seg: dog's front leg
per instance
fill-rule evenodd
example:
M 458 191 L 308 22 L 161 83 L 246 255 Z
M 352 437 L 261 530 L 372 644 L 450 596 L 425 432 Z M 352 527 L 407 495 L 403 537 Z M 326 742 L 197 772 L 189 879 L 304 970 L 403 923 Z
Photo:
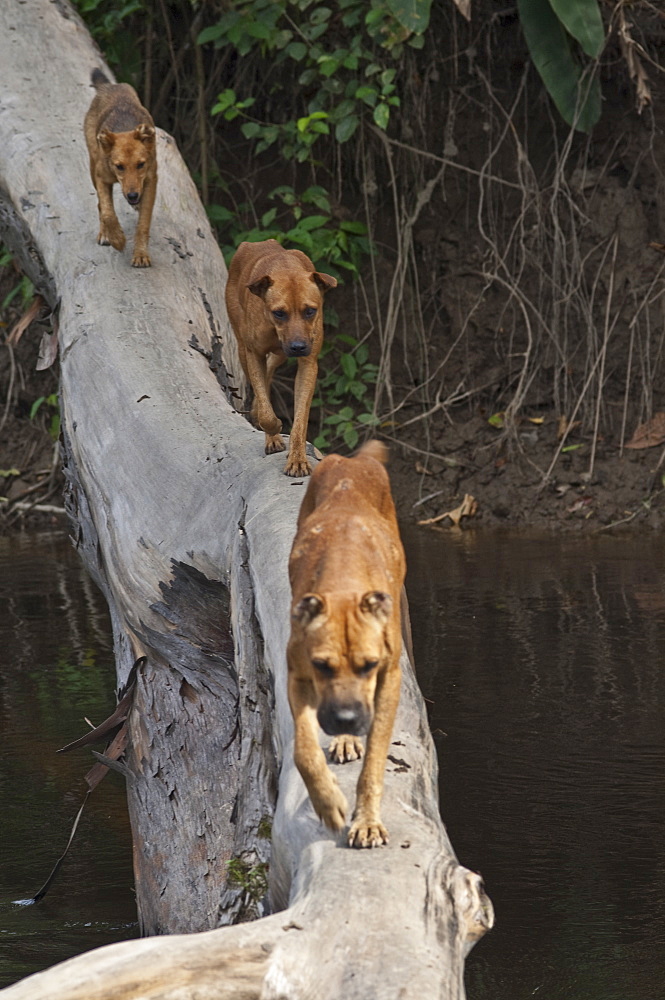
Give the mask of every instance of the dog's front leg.
M 101 245 L 110 245 L 118 251 L 123 251 L 127 240 L 117 218 L 113 203 L 113 185 L 96 177 L 95 184 L 98 197 L 98 206 L 100 226 L 97 242 Z
M 381 822 L 380 811 L 385 769 L 400 692 L 401 673 L 398 662 L 389 667 L 384 675 L 377 680 L 374 717 L 367 741 L 366 757 L 357 786 L 357 798 L 351 827 L 348 836 L 348 845 L 358 847 L 373 847 L 388 843 L 388 832 Z
M 275 414 L 270 402 L 266 355 L 257 354 L 247 347 L 246 352 L 247 375 L 250 381 L 254 394 L 254 399 L 251 415 L 253 419 L 266 434 L 265 445 L 265 454 L 270 454 L 285 450 L 285 445 L 280 436 L 282 424 Z
M 303 477 L 311 474 L 312 468 L 306 457 L 306 438 L 310 409 L 315 387 L 318 369 L 317 357 L 311 356 L 299 359 L 295 383 L 294 418 L 290 438 L 288 459 L 284 471 L 286 475 L 294 477 Z
M 156 177 L 147 179 L 144 185 L 139 208 L 139 214 L 135 236 L 132 264 L 133 267 L 151 267 L 151 260 L 148 250 L 148 246 L 152 214 L 156 193 Z
M 315 811 L 326 826 L 336 832 L 342 829 L 345 825 L 348 806 L 346 799 L 327 765 L 324 754 L 318 742 L 318 724 L 315 710 L 301 692 L 301 683 L 290 678 L 288 690 L 295 728 L 294 757 L 295 763 L 304 781 Z

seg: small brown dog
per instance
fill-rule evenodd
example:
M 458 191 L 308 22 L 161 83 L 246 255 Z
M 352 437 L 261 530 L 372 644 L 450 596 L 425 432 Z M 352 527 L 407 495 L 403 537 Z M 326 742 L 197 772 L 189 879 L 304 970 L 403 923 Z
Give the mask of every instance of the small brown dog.
M 401 673 L 399 662 L 402 647 L 400 602 L 405 573 L 405 561 L 385 464 L 387 451 L 379 441 L 369 441 L 352 459 L 330 454 L 315 468 L 302 504 L 289 564 L 292 593 L 292 627 L 287 649 L 289 700 L 295 724 L 294 756 L 316 812 L 326 825 L 337 832 L 345 825 L 347 803 L 319 745 L 318 726 L 335 737 L 329 751 L 339 763 L 362 755 L 363 747 L 358 735 L 369 731 L 365 758 L 357 788 L 357 799 L 347 843 L 355 847 L 373 847 L 389 841 L 380 817 L 384 770 L 400 693 Z
M 265 453 L 269 454 L 286 450 L 280 434 L 282 424 L 275 414 L 270 401 L 270 387 L 275 370 L 290 357 L 299 359 L 295 387 L 294 417 L 285 474 L 294 477 L 308 476 L 311 472 L 305 451 L 308 418 L 318 370 L 317 358 L 323 342 L 323 295 L 338 284 L 334 277 L 317 271 L 309 258 L 300 250 L 286 250 L 276 241 L 271 239 L 257 243 L 242 242 L 231 260 L 225 296 L 229 318 L 237 339 L 241 365 L 253 389 L 254 399 L 251 414 L 253 420 L 265 433 Z
M 149 112 L 142 106 L 134 89 L 128 84 L 111 84 L 101 70 L 95 69 L 92 73 L 91 81 L 97 92 L 85 117 L 84 132 L 90 158 L 90 170 L 93 184 L 97 192 L 100 226 L 97 242 L 102 245 L 110 245 L 120 252 L 124 249 L 126 240 L 113 206 L 113 184 L 120 183 L 123 195 L 130 205 L 139 211 L 132 261 L 133 267 L 149 267 L 151 262 L 148 250 L 149 234 L 157 184 L 157 160 L 154 122 Z

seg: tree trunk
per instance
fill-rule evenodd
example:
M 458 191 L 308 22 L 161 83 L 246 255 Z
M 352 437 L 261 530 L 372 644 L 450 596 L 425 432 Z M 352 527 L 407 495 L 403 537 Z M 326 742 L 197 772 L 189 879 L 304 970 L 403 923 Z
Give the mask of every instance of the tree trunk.
M 140 926 L 145 934 L 211 933 L 127 942 L 91 952 L 1 992 L 9 998 L 96 998 L 341 997 L 463 997 L 463 956 L 493 920 L 479 877 L 458 866 L 438 814 L 436 760 L 421 697 L 406 654 L 402 658 L 404 684 L 387 772 L 383 814 L 392 842 L 383 849 L 354 851 L 319 826 L 293 762 L 291 717 L 286 697 L 285 650 L 289 627 L 288 555 L 306 483 L 283 476 L 284 455 L 264 456 L 263 438 L 230 403 L 243 389 L 235 345 L 224 308 L 225 267 L 197 194 L 172 138 L 158 130 L 159 184 L 150 240 L 151 269 L 130 267 L 135 215 L 115 197 L 128 245 L 123 254 L 96 244 L 97 211 L 81 124 L 91 99 L 90 72 L 103 63 L 79 18 L 65 0 L 0 3 L 0 233 L 58 316 L 67 507 L 75 527 L 73 540 L 108 601 L 113 625 L 119 688 L 126 684 L 135 658 L 147 657 L 136 673 L 125 759 Z M 344 793 L 353 801 L 358 764 L 336 768 Z M 221 926 L 269 911 L 274 915 L 234 927 Z

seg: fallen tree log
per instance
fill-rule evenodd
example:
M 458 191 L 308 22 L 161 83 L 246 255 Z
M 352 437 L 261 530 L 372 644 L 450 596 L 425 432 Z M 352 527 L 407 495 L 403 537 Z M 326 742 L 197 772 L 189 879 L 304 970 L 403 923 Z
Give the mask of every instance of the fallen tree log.
M 285 650 L 289 627 L 288 555 L 306 483 L 282 475 L 283 455 L 264 456 L 263 438 L 230 403 L 243 393 L 238 362 L 223 303 L 226 269 L 189 174 L 170 136 L 158 132 L 159 185 L 150 241 L 152 268 L 131 269 L 129 254 L 96 245 L 96 207 L 81 125 L 91 98 L 90 71 L 104 63 L 67 0 L 26 0 L 0 6 L 0 232 L 57 316 L 67 505 L 77 548 L 109 601 L 120 690 L 137 656 L 147 658 L 137 671 L 122 768 L 127 780 L 139 918 L 143 933 L 177 935 L 127 942 L 91 952 L 1 991 L 2 997 L 28 999 L 283 997 L 462 997 L 464 955 L 493 920 L 480 878 L 458 865 L 438 813 L 435 756 L 422 701 L 407 655 L 402 656 L 404 683 L 387 772 L 383 813 L 392 841 L 385 849 L 355 851 L 320 827 L 293 763 L 291 718 L 286 697 Z M 340 784 L 352 802 L 359 764 L 337 767 Z M 134 218 L 115 201 L 131 247 Z M 233 927 L 222 926 L 269 911 L 272 915 Z

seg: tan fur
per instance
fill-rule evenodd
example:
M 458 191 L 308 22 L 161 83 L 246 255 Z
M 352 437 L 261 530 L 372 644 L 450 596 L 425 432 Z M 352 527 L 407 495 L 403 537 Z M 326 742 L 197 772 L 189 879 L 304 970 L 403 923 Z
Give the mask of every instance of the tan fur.
M 270 387 L 275 370 L 290 356 L 299 359 L 295 387 L 294 417 L 285 474 L 296 477 L 308 476 L 312 470 L 305 454 L 307 427 L 318 367 L 317 359 L 323 342 L 323 298 L 325 291 L 338 285 L 334 277 L 317 271 L 309 258 L 299 250 L 285 250 L 275 239 L 254 243 L 242 242 L 230 262 L 226 292 L 227 311 L 238 342 L 240 361 L 254 392 L 252 419 L 265 433 L 265 453 L 269 454 L 286 450 L 280 434 L 282 424 L 275 414 L 270 401 Z
M 151 265 L 148 247 L 150 228 L 157 183 L 157 160 L 154 122 L 149 112 L 142 106 L 134 89 L 128 84 L 111 84 L 99 69 L 92 72 L 92 83 L 97 92 L 85 117 L 84 131 L 90 159 L 90 173 L 97 193 L 100 225 L 97 242 L 102 245 L 110 245 L 121 252 L 125 246 L 125 236 L 113 207 L 113 185 L 118 182 L 126 199 L 139 213 L 132 260 L 133 267 L 147 267 Z
M 352 459 L 331 454 L 315 468 L 302 504 L 289 564 L 292 593 L 292 627 L 287 649 L 289 699 L 295 726 L 294 756 L 316 812 L 327 826 L 338 831 L 345 825 L 347 802 L 326 762 L 318 741 L 318 725 L 335 738 L 330 749 L 332 759 L 342 762 L 362 755 L 363 748 L 358 736 L 369 729 L 365 759 L 357 787 L 357 799 L 347 843 L 357 847 L 373 847 L 389 841 L 380 817 L 384 770 L 400 693 L 401 672 L 399 663 L 402 645 L 400 610 L 405 571 L 405 561 L 386 469 L 386 449 L 378 442 L 369 442 Z

